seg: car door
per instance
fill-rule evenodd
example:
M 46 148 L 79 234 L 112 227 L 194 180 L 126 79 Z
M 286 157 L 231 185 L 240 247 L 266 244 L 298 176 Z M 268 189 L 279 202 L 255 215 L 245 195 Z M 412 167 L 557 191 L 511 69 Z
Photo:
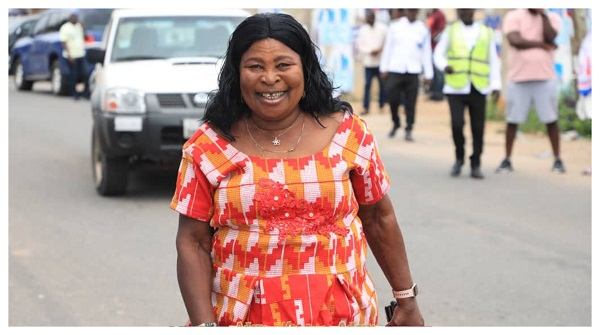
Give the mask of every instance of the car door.
M 59 51 L 56 44 L 59 39 L 58 37 L 60 26 L 65 22 L 66 18 L 64 12 L 60 10 L 47 12 L 47 19 L 37 32 L 35 36 L 31 47 L 29 59 L 27 65 L 31 71 L 29 75 L 37 79 L 45 79 L 50 78 L 51 70 L 51 66 L 50 62 L 52 58 L 60 57 Z

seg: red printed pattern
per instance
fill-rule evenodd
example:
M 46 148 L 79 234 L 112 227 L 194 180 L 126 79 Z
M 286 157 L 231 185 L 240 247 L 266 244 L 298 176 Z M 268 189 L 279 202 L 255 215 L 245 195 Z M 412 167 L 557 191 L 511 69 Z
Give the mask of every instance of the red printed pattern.
M 375 140 L 363 120 L 353 114 L 346 114 L 331 142 L 323 151 L 307 157 L 288 159 L 265 159 L 250 157 L 239 151 L 204 123 L 183 148 L 183 155 L 171 208 L 182 214 L 208 223 L 216 229 L 213 239 L 212 257 L 214 269 L 212 302 L 219 325 L 234 325 L 248 322 L 265 325 L 336 325 L 340 324 L 377 325 L 378 317 L 375 289 L 365 266 L 368 248 L 357 213 L 359 204 L 371 204 L 381 199 L 389 188 L 389 179 L 382 166 Z

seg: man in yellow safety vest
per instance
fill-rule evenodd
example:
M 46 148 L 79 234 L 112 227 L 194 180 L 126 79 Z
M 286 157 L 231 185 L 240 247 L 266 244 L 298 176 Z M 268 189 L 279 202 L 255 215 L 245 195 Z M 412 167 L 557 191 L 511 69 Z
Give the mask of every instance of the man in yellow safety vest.
M 487 95 L 491 93 L 494 100 L 498 100 L 501 84 L 500 62 L 496 52 L 493 31 L 482 23 L 473 21 L 475 9 L 457 9 L 458 20 L 447 26 L 440 37 L 433 54 L 435 66 L 445 73 L 445 81 L 443 91 L 447 98 L 450 110 L 453 142 L 455 146 L 455 162 L 451 170 L 451 176 L 459 177 L 465 158 L 465 138 L 463 132 L 465 121 L 465 107 L 468 107 L 473 145 L 473 152 L 470 157 L 471 177 L 477 179 L 483 179 L 484 175 L 481 171 L 481 157 L 483 150 L 484 127 L 485 123 Z

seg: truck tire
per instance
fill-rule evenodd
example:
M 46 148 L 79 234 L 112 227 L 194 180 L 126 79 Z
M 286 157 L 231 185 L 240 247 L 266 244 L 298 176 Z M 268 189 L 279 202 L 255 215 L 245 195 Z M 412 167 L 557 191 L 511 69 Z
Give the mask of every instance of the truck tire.
M 95 129 L 92 132 L 92 167 L 94 180 L 97 193 L 103 196 L 111 196 L 124 194 L 127 188 L 127 183 L 129 171 L 129 159 L 126 157 L 113 158 L 109 157 L 103 152 L 98 135 Z
M 21 59 L 16 59 L 15 62 L 14 67 L 15 71 L 14 76 L 14 83 L 18 90 L 23 91 L 28 91 L 32 90 L 33 85 L 33 81 L 26 80 L 24 76 L 24 71 Z
M 55 59 L 52 63 L 51 74 L 51 81 L 52 93 L 57 96 L 66 96 L 72 93 L 69 86 L 68 78 L 63 76 L 60 69 L 59 60 Z

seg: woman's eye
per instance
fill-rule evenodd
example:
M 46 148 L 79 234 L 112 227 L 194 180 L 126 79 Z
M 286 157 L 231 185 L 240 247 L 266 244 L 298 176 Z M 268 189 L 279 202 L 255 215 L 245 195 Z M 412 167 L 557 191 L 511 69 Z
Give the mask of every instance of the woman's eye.
M 286 63 L 282 63 L 277 66 L 281 68 L 289 67 L 290 65 Z

